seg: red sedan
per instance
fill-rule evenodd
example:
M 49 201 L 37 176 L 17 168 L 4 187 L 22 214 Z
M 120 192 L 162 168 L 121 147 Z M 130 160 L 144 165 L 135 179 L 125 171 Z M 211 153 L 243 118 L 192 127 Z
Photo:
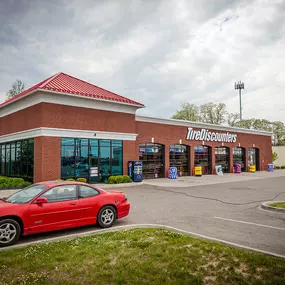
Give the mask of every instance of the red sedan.
M 34 184 L 26 188 L 15 193 L 8 198 L 0 201 L 0 247 L 12 245 L 16 243 L 21 235 L 27 235 L 64 229 L 83 226 L 97 223 L 100 227 L 105 228 L 111 227 L 117 219 L 123 218 L 129 214 L 130 205 L 125 194 L 119 191 L 113 191 L 109 192 L 99 189 L 93 187 L 88 184 L 77 182 L 56 182 L 45 182 Z

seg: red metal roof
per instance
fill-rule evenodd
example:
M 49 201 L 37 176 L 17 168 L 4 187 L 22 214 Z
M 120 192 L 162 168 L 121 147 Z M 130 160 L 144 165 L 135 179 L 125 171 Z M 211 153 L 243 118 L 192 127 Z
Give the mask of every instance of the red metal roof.
M 0 104 L 0 108 L 1 107 L 9 103 L 27 95 L 32 92 L 38 90 L 43 90 L 56 92 L 70 94 L 78 95 L 86 97 L 123 103 L 133 105 L 140 107 L 144 107 L 144 105 L 140 103 L 119 95 L 84 81 L 76 78 L 64 73 L 60 72 L 39 83 L 17 95 Z

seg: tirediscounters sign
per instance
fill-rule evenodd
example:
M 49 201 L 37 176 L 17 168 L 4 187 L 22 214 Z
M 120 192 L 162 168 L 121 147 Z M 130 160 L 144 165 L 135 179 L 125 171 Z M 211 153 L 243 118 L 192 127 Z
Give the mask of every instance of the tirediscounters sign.
M 188 128 L 187 136 L 186 139 L 189 140 L 194 140 L 198 141 L 199 140 L 203 141 L 218 142 L 235 143 L 237 139 L 237 135 L 236 134 L 232 134 L 228 132 L 226 133 L 212 132 L 206 129 L 197 130 L 193 130 L 193 128 Z

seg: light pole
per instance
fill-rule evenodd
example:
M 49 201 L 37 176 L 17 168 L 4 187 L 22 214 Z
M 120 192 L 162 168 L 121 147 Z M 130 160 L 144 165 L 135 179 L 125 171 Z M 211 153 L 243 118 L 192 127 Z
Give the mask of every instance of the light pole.
M 241 93 L 241 89 L 244 89 L 244 83 L 240 81 L 236 83 L 235 82 L 235 87 L 236 91 L 237 89 L 239 90 L 239 94 L 240 108 L 240 122 L 242 119 L 242 106 Z

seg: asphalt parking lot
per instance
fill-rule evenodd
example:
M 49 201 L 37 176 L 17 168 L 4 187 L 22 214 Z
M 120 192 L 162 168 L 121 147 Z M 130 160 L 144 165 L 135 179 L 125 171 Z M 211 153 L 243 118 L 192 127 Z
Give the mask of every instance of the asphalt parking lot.
M 196 186 L 188 186 L 184 187 L 180 182 L 179 187 L 175 187 L 175 182 L 172 183 L 170 187 L 165 184 L 161 183 L 162 186 L 144 184 L 139 186 L 132 187 L 120 188 L 123 192 L 127 194 L 131 204 L 131 213 L 127 218 L 117 221 L 116 226 L 139 224 L 154 224 L 165 225 L 173 227 L 196 234 L 263 251 L 283 256 L 285 257 L 285 214 L 281 213 L 268 212 L 259 208 L 261 202 L 271 200 L 285 200 L 285 176 L 273 177 L 266 176 L 258 178 L 232 182 L 228 179 L 219 184 L 215 184 L 215 177 L 212 178 L 214 184 L 206 183 Z M 61 232 L 44 234 L 26 237 L 21 240 L 21 243 L 29 243 L 35 241 L 62 236 L 93 231 L 95 227 L 85 227 L 85 228 L 69 230 Z
M 199 186 L 184 188 L 173 188 L 146 186 L 137 187 L 123 190 L 128 196 L 132 204 L 132 214 L 126 220 L 130 223 L 143 223 L 162 224 L 185 230 L 202 235 L 253 248 L 278 254 L 285 256 L 285 214 L 281 213 L 274 213 L 262 210 L 259 207 L 261 201 L 270 200 L 285 200 L 285 177 L 281 177 L 238 182 Z

